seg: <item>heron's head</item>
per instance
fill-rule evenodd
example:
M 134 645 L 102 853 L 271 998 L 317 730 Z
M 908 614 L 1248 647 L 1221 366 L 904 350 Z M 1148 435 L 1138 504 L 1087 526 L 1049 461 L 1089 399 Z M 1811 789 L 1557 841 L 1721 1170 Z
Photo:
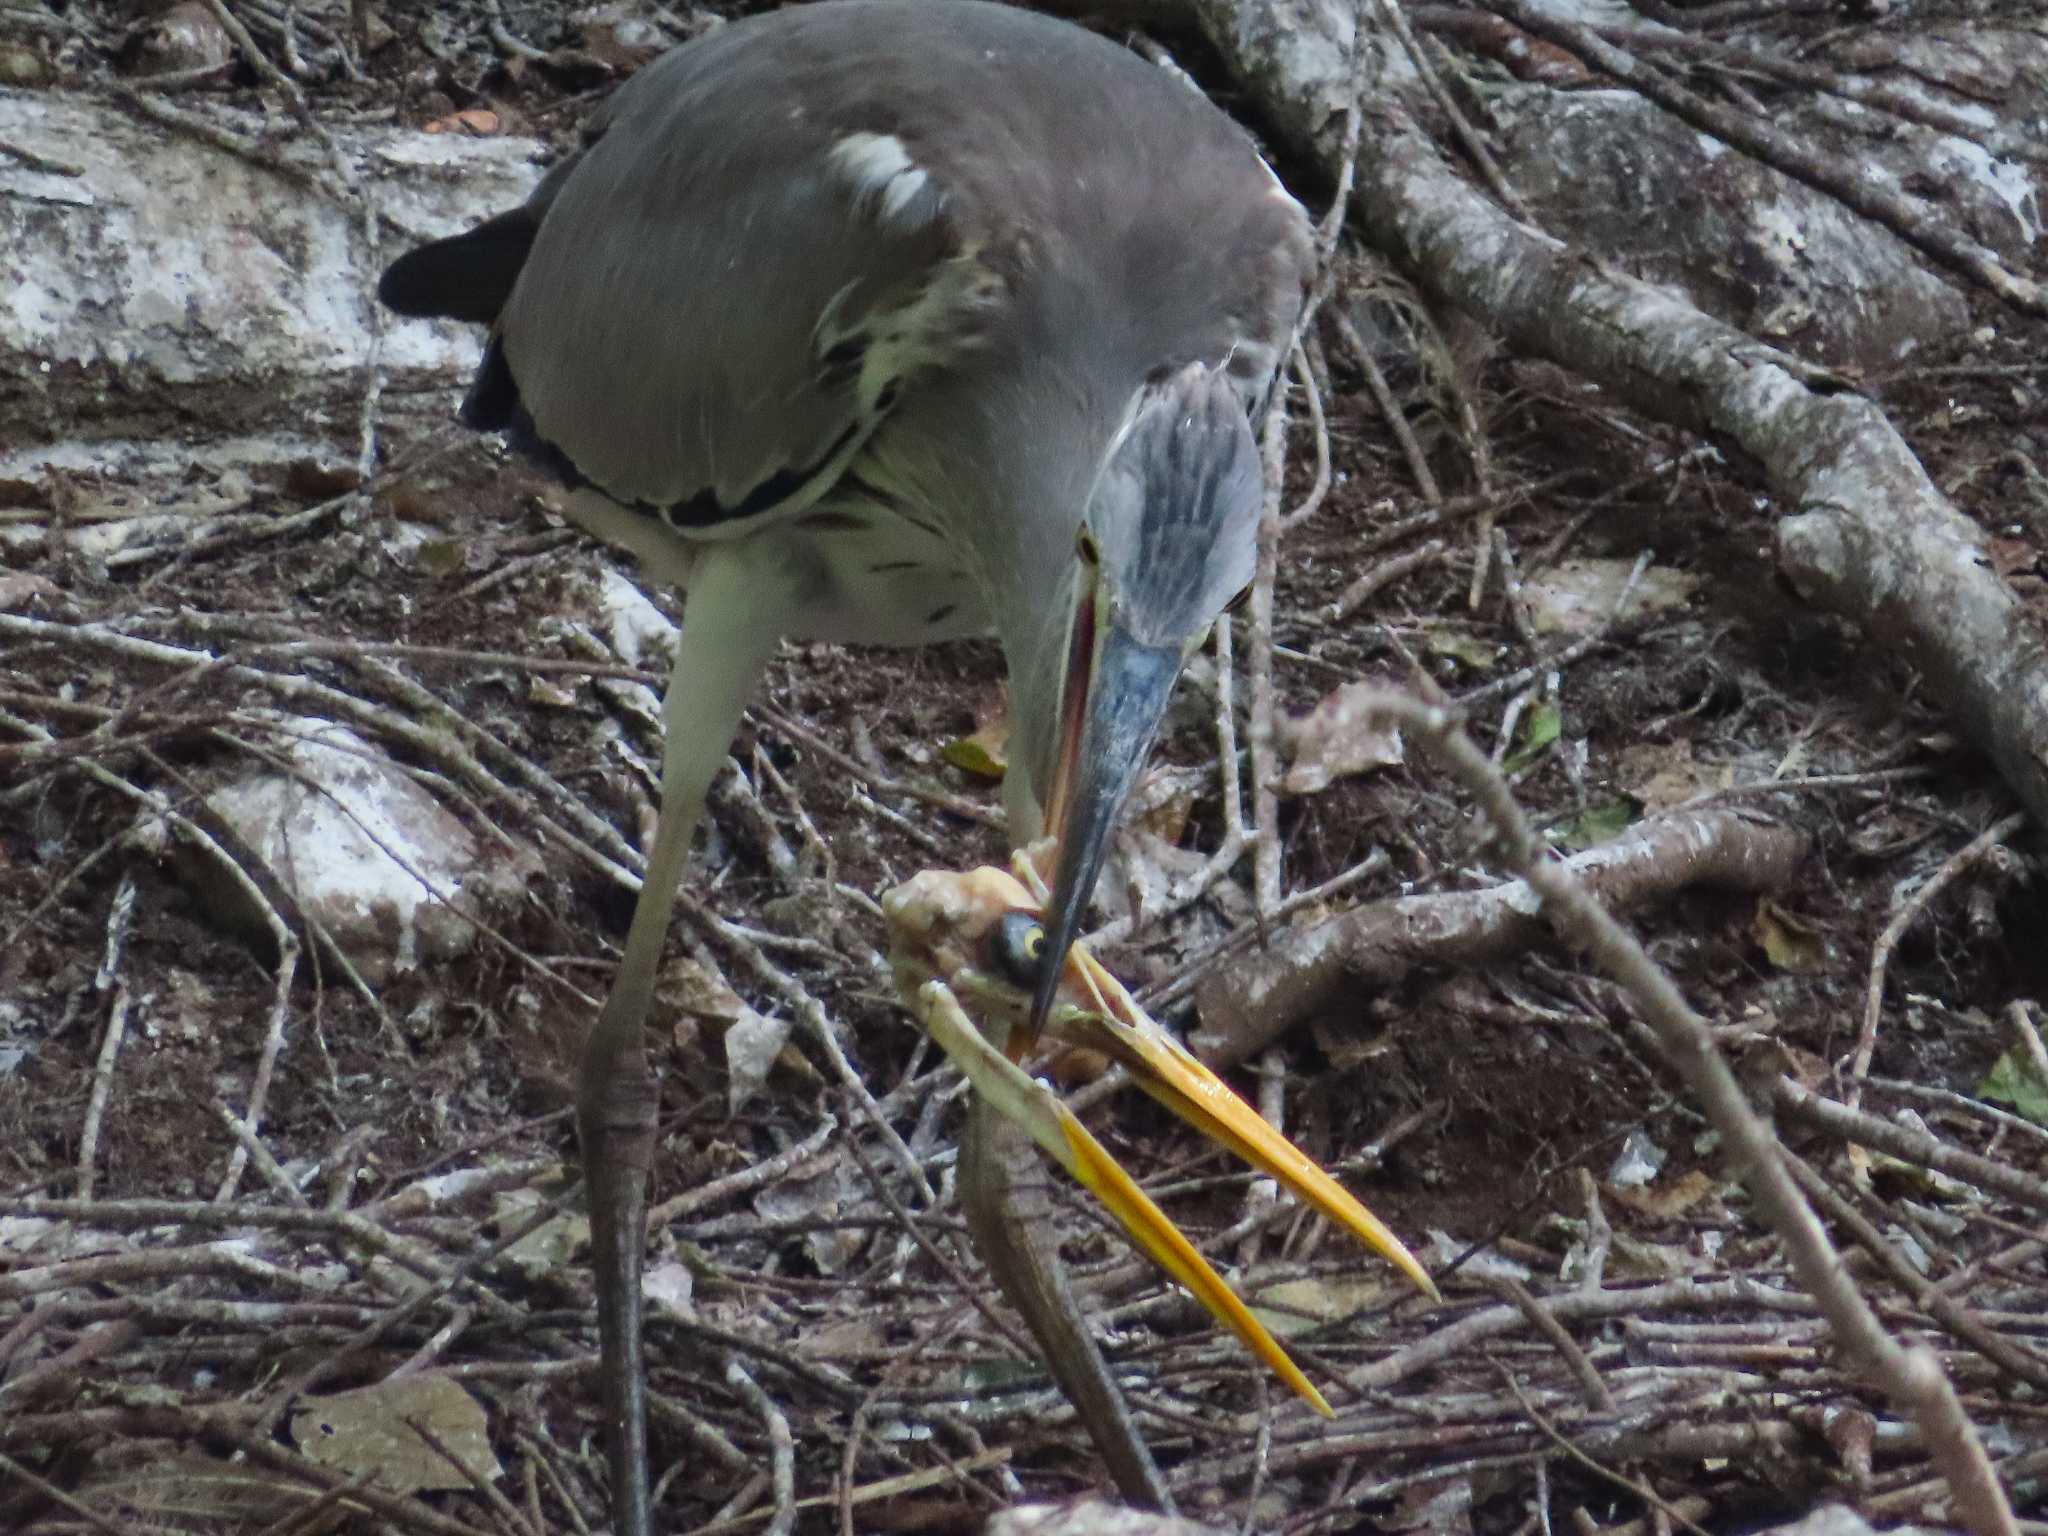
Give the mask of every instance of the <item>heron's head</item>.
M 1039 746 L 1031 772 L 1056 849 L 1042 973 L 1032 1002 L 1031 1035 L 1042 1026 L 1105 856 L 1114 823 L 1144 765 L 1181 667 L 1219 615 L 1251 582 L 1263 487 L 1258 449 L 1243 406 L 1225 370 L 1196 363 L 1148 380 L 1136 394 L 1090 492 L 1075 545 L 1071 614 L 1058 667 L 1040 672 L 1053 684 L 1038 690 L 1037 706 L 1049 718 L 1027 722 Z

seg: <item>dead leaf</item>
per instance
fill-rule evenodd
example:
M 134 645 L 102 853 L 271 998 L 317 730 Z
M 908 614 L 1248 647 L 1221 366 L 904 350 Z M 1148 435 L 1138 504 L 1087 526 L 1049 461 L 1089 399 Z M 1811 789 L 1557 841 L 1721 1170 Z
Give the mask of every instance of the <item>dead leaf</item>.
M 1608 1270 L 1609 1275 L 1656 1279 L 1675 1278 L 1702 1273 L 1715 1267 L 1715 1260 L 1685 1244 L 1646 1242 L 1618 1231 L 1614 1235 Z
M 736 1115 L 748 1100 L 762 1088 L 781 1054 L 790 1034 L 790 1020 L 770 1018 L 748 1007 L 726 1030 L 724 1043 L 729 1077 L 729 1111 Z
M 1789 914 L 1772 901 L 1759 901 L 1753 925 L 1753 931 L 1768 960 L 1778 969 L 1795 974 L 1814 974 L 1826 964 L 1826 942 L 1812 925 Z
M 488 137 L 498 135 L 502 130 L 502 120 L 498 113 L 482 108 L 461 109 L 423 124 L 423 131 L 429 134 L 453 133 L 473 137 Z
M 1617 759 L 1616 783 L 1650 813 L 1668 809 L 1713 789 L 1724 787 L 1729 777 L 1727 768 L 1696 763 L 1691 741 L 1683 738 L 1668 743 L 1632 745 L 1623 749 Z
M 1316 794 L 1340 778 L 1404 762 L 1405 753 L 1398 729 L 1369 713 L 1369 699 L 1383 689 L 1379 683 L 1363 680 L 1344 684 L 1326 696 L 1303 719 L 1282 723 L 1281 734 L 1293 758 L 1279 786 L 1284 793 L 1296 795 Z
M 1311 1021 L 1311 1031 L 1319 1047 L 1334 1069 L 1341 1073 L 1349 1073 L 1369 1061 L 1395 1050 L 1393 1031 L 1389 1030 L 1364 1031 L 1355 1020 L 1340 1021 L 1319 1015 Z
M 649 1265 L 643 1272 L 642 1285 L 643 1297 L 658 1309 L 686 1322 L 695 1320 L 694 1297 L 694 1274 L 685 1263 L 671 1259 Z
M 1673 1220 L 1685 1214 L 1711 1195 L 1715 1187 L 1713 1177 L 1700 1170 L 1693 1170 L 1660 1187 L 1621 1188 L 1607 1187 L 1604 1192 L 1613 1202 L 1637 1214 L 1653 1220 Z
M 1506 1277 L 1527 1281 L 1534 1277 L 1530 1268 L 1519 1260 L 1508 1257 L 1488 1246 L 1473 1247 L 1471 1243 L 1444 1230 L 1432 1228 L 1428 1233 L 1429 1244 L 1424 1262 L 1429 1268 L 1449 1270 L 1454 1264 L 1465 1279 L 1482 1279 Z
M 1475 1490 L 1470 1477 L 1456 1476 L 1419 1484 L 1405 1491 L 1386 1522 L 1388 1530 L 1422 1532 L 1429 1536 L 1469 1536 L 1474 1528 L 1472 1512 L 1475 1501 Z
M 502 1471 L 489 1445 L 487 1417 L 481 1405 L 449 1376 L 426 1373 L 343 1393 L 308 1399 L 292 1418 L 292 1436 L 306 1456 L 352 1477 L 367 1474 L 380 1488 L 396 1493 L 471 1488 L 463 1468 L 486 1480 L 497 1480 Z M 442 1448 L 437 1450 L 414 1426 L 425 1429 Z
M 760 1190 L 751 1201 L 756 1214 L 764 1220 L 779 1223 L 816 1223 L 815 1227 L 801 1236 L 807 1255 L 822 1276 L 838 1275 L 868 1246 L 869 1234 L 861 1228 L 835 1228 L 833 1222 L 867 1193 L 867 1188 L 847 1159 L 837 1159 L 805 1176 L 786 1176 Z
M 1103 911 L 1114 919 L 1135 918 L 1141 911 L 1159 911 L 1169 891 L 1203 867 L 1208 856 L 1176 845 L 1141 828 L 1134 827 L 1115 835 L 1104 878 L 1097 884 L 1096 899 Z
M 587 1247 L 591 1238 L 588 1218 L 566 1210 L 550 1218 L 503 1251 L 502 1258 L 532 1280 L 560 1270 L 575 1253 Z M 494 1216 L 500 1231 L 509 1231 L 525 1224 L 549 1197 L 531 1188 L 499 1192 L 493 1196 Z
M 1501 646 L 1462 627 L 1426 621 L 1423 627 L 1423 643 L 1430 654 L 1451 659 L 1474 671 L 1483 671 L 1492 667 L 1501 654 Z
M 463 540 L 429 536 L 419 543 L 412 554 L 415 567 L 423 574 L 438 577 L 460 574 L 466 569 L 469 550 Z
M 606 6 L 578 13 L 576 23 L 583 52 L 614 72 L 628 75 L 667 49 L 669 40 L 651 23 L 633 15 L 623 8 Z
M 62 596 L 61 589 L 53 582 L 37 574 L 25 573 L 0 573 L 0 612 L 24 613 L 56 603 Z
M 1169 843 L 1179 844 L 1194 805 L 1209 783 L 1212 772 L 1210 767 L 1179 767 L 1160 765 L 1145 773 L 1138 782 L 1123 814 L 1126 827 L 1139 828 Z
M 1389 1281 L 1362 1278 L 1308 1277 L 1263 1286 L 1247 1302 L 1253 1312 L 1276 1337 L 1285 1337 L 1328 1325 L 1382 1304 L 1398 1286 Z
M 1603 559 L 1564 560 L 1525 581 L 1523 591 L 1536 632 L 1580 635 L 1597 632 L 1613 623 L 1680 608 L 1689 602 L 1700 583 L 1697 577 L 1670 567 L 1650 566 L 1636 582 L 1625 607 L 1618 613 L 1615 605 L 1627 587 L 1635 562 Z
M 721 974 L 693 958 L 685 957 L 672 962 L 662 972 L 659 984 L 662 1000 L 682 1014 L 709 1021 L 721 1027 L 729 1025 L 748 1012 L 748 1005 L 731 987 Z
M 806 1359 L 855 1359 L 874 1356 L 883 1352 L 886 1346 L 885 1319 L 875 1315 L 863 1314 L 804 1330 L 804 1351 Z

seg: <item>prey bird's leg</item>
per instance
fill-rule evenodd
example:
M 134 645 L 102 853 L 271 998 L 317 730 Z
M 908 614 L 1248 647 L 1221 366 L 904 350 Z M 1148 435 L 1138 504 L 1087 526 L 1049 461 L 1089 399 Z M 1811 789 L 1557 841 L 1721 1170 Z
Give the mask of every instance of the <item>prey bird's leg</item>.
M 601 1343 L 602 1393 L 617 1532 L 622 1536 L 650 1536 L 640 1282 L 645 1244 L 645 1193 L 655 1142 L 659 1093 L 645 1053 L 643 1029 L 678 887 L 710 782 L 727 757 L 743 708 L 777 641 L 752 616 L 775 608 L 758 603 L 748 563 L 734 546 L 713 546 L 694 573 L 664 705 L 664 758 L 658 827 L 622 958 L 609 996 L 585 1043 L 579 1073 L 577 1120 L 588 1190 Z
M 1001 1112 L 979 1091 L 972 1095 L 959 1160 L 960 1191 L 970 1231 L 985 1265 L 1045 1351 L 1053 1375 L 1095 1441 L 1123 1498 L 1171 1514 L 1175 1512 L 1171 1495 L 1139 1432 L 1073 1297 L 1057 1254 L 1047 1171 L 1028 1132 Z

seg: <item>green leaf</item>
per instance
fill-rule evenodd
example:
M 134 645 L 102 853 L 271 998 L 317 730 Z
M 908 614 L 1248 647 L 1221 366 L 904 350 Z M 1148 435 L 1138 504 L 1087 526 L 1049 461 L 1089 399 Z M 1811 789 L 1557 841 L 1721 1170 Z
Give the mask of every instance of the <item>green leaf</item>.
M 1424 645 L 1430 653 L 1453 660 L 1470 670 L 1481 671 L 1491 668 L 1499 658 L 1500 648 L 1493 642 L 1452 626 L 1432 624 L 1424 628 Z
M 2048 1083 L 2044 1083 L 2027 1057 L 2021 1051 L 2013 1050 L 2002 1056 L 1978 1088 L 1981 1097 L 2011 1106 L 2016 1113 L 2038 1124 L 2048 1126 Z
M 1503 761 L 1503 771 L 1512 774 L 1531 763 L 1562 736 L 1562 714 L 1554 703 L 1547 702 L 1537 706 L 1524 717 L 1522 730 L 1523 746 Z
M 957 738 L 941 746 L 940 755 L 948 763 L 975 777 L 991 780 L 1000 780 L 1005 776 L 1006 762 L 978 733 L 972 736 Z
M 940 749 L 940 756 L 950 765 L 978 778 L 999 781 L 1005 777 L 1011 722 L 1005 705 L 999 703 L 991 709 L 976 711 L 976 729 L 972 734 L 946 742 Z
M 1562 827 L 1553 838 L 1558 846 L 1580 850 L 1606 843 L 1621 835 L 1635 819 L 1636 811 L 1632 802 L 1624 798 L 1604 805 L 1590 808 L 1585 814 Z

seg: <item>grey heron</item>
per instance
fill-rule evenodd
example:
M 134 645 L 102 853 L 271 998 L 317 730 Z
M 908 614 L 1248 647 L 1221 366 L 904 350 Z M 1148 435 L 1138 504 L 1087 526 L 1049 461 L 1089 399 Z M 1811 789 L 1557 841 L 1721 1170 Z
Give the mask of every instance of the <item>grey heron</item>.
M 706 794 L 764 666 L 784 638 L 907 646 L 994 630 L 1009 670 L 1013 746 L 1005 802 L 1015 843 L 1052 838 L 1052 878 L 1021 1040 L 1032 1038 L 1052 1009 L 1118 813 L 1144 763 L 1182 663 L 1253 574 L 1262 469 L 1252 427 L 1302 305 L 1313 261 L 1308 220 L 1235 123 L 1199 94 L 1123 48 L 1065 22 L 975 0 L 828 0 L 726 24 L 660 59 L 618 90 L 523 206 L 400 257 L 378 292 L 395 311 L 487 324 L 488 344 L 462 413 L 472 427 L 503 431 L 570 485 L 573 518 L 688 595 L 667 694 L 660 819 L 618 972 L 579 1067 L 578 1121 L 590 1186 L 614 1500 L 626 1536 L 648 1532 L 639 1281 L 658 1098 L 641 1033 L 675 895 Z M 1009 1175 L 1029 1141 L 983 1094 L 971 1114 L 976 1173 L 965 1193 L 977 1240 L 1130 1497 L 1159 1501 L 1164 1488 L 1044 1245 L 1010 1207 Z

